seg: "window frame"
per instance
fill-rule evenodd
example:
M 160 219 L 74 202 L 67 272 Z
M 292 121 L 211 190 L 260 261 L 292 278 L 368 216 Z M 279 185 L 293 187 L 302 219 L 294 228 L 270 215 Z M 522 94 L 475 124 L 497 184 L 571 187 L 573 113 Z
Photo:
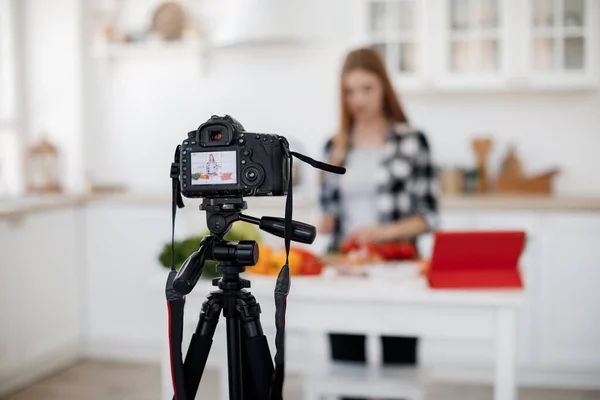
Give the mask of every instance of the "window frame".
M 543 89 L 596 89 L 600 83 L 598 75 L 600 68 L 600 51 L 598 47 L 600 43 L 599 34 L 600 26 L 600 3 L 596 0 L 583 0 L 583 12 L 584 22 L 581 27 L 576 27 L 580 34 L 572 35 L 566 31 L 570 30 L 563 21 L 565 0 L 551 0 L 553 17 L 558 19 L 559 23 L 554 22 L 548 26 L 535 26 L 533 22 L 535 0 L 528 0 L 524 12 L 526 31 L 524 45 L 526 57 L 524 61 L 526 72 L 532 87 Z M 534 65 L 534 51 L 533 41 L 536 37 L 541 38 L 550 38 L 556 41 L 552 54 L 553 60 L 557 65 L 555 69 L 537 70 Z M 584 41 L 583 53 L 584 61 L 582 68 L 570 70 L 564 67 L 564 40 L 570 37 L 581 37 Z M 539 32 L 544 29 L 548 30 L 548 34 L 540 36 Z
M 0 141 L 3 145 L 0 154 L 0 198 L 4 196 L 18 196 L 24 193 L 23 168 L 23 149 L 25 145 L 24 134 L 26 130 L 24 114 L 25 107 L 24 60 L 24 43 L 23 28 L 21 24 L 23 5 L 19 0 L 0 0 L 0 10 L 2 10 L 2 25 L 8 26 L 7 31 L 0 30 L 0 57 L 10 57 L 8 61 L 0 62 L 0 84 L 5 78 L 4 74 L 8 74 L 8 80 L 13 82 L 5 92 L 0 92 L 0 102 L 7 101 L 10 105 L 8 109 L 9 113 L 4 113 L 4 109 L 0 109 Z M 5 41 L 8 36 L 8 42 Z
M 397 86 L 402 87 L 404 92 L 420 91 L 426 84 L 426 80 L 429 75 L 427 40 L 427 1 L 421 0 L 362 0 L 363 26 L 365 38 L 364 45 L 372 48 L 379 43 L 386 47 L 384 60 L 394 82 Z M 378 32 L 373 30 L 372 21 L 373 4 L 383 4 L 387 7 L 391 5 L 398 6 L 403 3 L 412 3 L 413 11 L 413 27 L 407 31 L 397 30 L 390 27 L 391 20 L 389 15 L 385 15 L 383 30 Z M 400 55 L 397 46 L 401 44 L 413 44 L 415 69 L 411 72 L 401 72 L 396 65 Z

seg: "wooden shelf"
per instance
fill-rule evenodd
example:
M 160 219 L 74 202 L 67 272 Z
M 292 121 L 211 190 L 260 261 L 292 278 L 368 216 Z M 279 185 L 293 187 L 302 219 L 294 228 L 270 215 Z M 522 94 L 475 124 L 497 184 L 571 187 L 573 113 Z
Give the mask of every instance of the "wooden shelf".
M 195 58 L 200 56 L 205 48 L 204 42 L 200 40 L 190 39 L 174 42 L 137 42 L 115 43 L 97 43 L 92 48 L 92 54 L 94 58 L 101 59 L 119 59 L 123 58 L 130 59 L 148 59 L 146 58 L 159 59 L 166 57 L 171 58 L 175 57 L 180 58 Z

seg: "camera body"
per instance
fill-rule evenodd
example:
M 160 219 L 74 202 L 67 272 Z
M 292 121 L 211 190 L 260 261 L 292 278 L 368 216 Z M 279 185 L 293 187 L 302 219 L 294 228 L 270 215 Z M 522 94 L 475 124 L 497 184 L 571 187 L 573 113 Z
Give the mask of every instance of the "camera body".
M 246 132 L 241 124 L 230 116 L 226 115 L 222 117 L 213 115 L 208 121 L 199 126 L 197 130 L 189 132 L 180 149 L 180 173 L 179 177 L 182 195 L 189 198 L 208 198 L 254 196 L 286 196 L 289 177 L 289 160 L 284 148 L 285 138 L 278 135 Z

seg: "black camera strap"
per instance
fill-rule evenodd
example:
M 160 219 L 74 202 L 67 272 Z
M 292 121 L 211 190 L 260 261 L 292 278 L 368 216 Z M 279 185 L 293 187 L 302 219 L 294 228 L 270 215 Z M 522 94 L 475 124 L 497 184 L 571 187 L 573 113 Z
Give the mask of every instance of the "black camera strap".
M 313 159 L 303 154 L 292 151 L 290 151 L 291 155 L 306 163 L 317 169 L 337 174 L 345 174 L 346 169 L 343 167 L 336 166 L 319 161 Z M 289 186 L 289 189 L 291 193 L 291 186 Z M 290 166 L 291 169 L 291 163 Z
M 307 156 L 296 152 L 290 151 L 288 142 L 285 138 L 281 137 L 281 142 L 289 162 L 289 174 L 287 195 L 285 209 L 285 217 L 284 238 L 286 257 L 285 263 L 278 275 L 275 287 L 274 295 L 275 305 L 275 319 L 276 333 L 275 340 L 276 352 L 274 360 L 275 367 L 269 400 L 282 400 L 283 385 L 285 372 L 285 319 L 287 304 L 287 297 L 289 293 L 291 285 L 289 262 L 289 255 L 291 243 L 292 229 L 293 199 L 293 157 L 297 157 L 300 160 L 307 163 L 315 168 L 338 174 L 343 174 L 346 172 L 345 168 L 335 166 L 315 160 Z
M 174 160 L 171 166 L 172 192 L 172 227 L 171 250 L 171 269 L 168 276 L 165 292 L 166 294 L 168 314 L 169 346 L 171 368 L 174 393 L 174 400 L 187 400 L 185 389 L 183 362 L 183 358 L 181 346 L 183 337 L 183 322 L 185 297 L 176 291 L 173 284 L 177 272 L 175 266 L 175 256 L 174 241 L 176 212 L 178 208 L 184 207 L 179 180 L 180 156 L 180 146 L 177 146 L 175 153 Z

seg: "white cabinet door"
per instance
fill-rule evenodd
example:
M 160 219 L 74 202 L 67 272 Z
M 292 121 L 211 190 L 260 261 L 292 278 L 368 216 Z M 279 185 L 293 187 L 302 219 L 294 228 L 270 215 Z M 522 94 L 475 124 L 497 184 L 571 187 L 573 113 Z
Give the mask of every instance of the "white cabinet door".
M 542 236 L 542 262 L 540 303 L 539 338 L 537 343 L 540 359 L 544 367 L 599 370 L 600 366 L 600 348 L 599 343 L 600 321 L 600 260 L 598 256 L 600 247 L 600 215 L 589 213 L 560 214 L 546 218 L 544 222 Z
M 18 276 L 13 284 L 19 288 L 22 300 L 20 309 L 22 328 L 20 334 L 25 343 L 29 343 L 29 350 L 35 352 L 49 351 L 58 346 L 79 342 L 79 323 L 80 295 L 84 291 L 81 282 L 85 267 L 77 230 L 78 212 L 72 209 L 33 214 L 25 220 L 18 247 L 20 266 L 14 266 Z
M 572 88 L 594 86 L 598 84 L 598 59 L 599 55 L 598 27 L 600 12 L 599 2 L 595 0 L 528 0 L 523 8 L 525 18 L 526 38 L 523 42 L 526 56 L 525 60 L 529 78 L 533 86 L 553 88 Z
M 535 359 L 535 354 L 533 350 L 537 338 L 540 334 L 536 318 L 539 308 L 540 280 L 542 270 L 540 248 L 540 232 L 543 215 L 535 212 L 486 211 L 475 214 L 475 227 L 479 230 L 521 230 L 526 232 L 526 243 L 524 251 L 521 256 L 519 265 L 525 289 L 526 300 L 518 315 L 518 354 L 521 365 L 531 365 Z
M 19 350 L 17 346 L 19 342 L 19 328 L 17 324 L 19 320 L 18 310 L 16 300 L 20 298 L 19 290 L 24 288 L 17 284 L 15 279 L 19 277 L 20 272 L 19 270 L 24 268 L 20 261 L 19 257 L 18 244 L 22 242 L 23 230 L 17 224 L 22 224 L 22 220 L 12 220 L 4 219 L 0 221 L 0 317 L 2 321 L 0 332 L 0 380 L 8 379 L 4 377 L 10 373 L 8 367 L 18 362 L 20 357 Z
M 161 314 L 166 308 L 163 292 L 152 287 L 153 279 L 164 272 L 165 280 L 168 270 L 159 265 L 158 256 L 164 244 L 170 241 L 170 207 L 147 205 L 123 204 L 92 204 L 87 207 L 86 215 L 85 232 L 88 272 L 86 279 L 87 291 L 86 295 L 87 309 L 85 338 L 86 342 L 86 352 L 91 355 L 127 358 L 158 359 L 158 353 L 152 358 L 154 351 L 159 349 L 161 335 L 166 335 L 166 327 L 161 324 Z M 178 219 L 180 229 L 186 226 L 186 217 Z
M 440 69 L 436 83 L 443 88 L 458 88 L 462 89 L 475 88 L 502 88 L 506 83 L 509 65 L 509 57 L 514 44 L 510 41 L 511 22 L 515 16 L 510 16 L 509 9 L 510 0 L 434 0 L 433 4 L 439 4 L 437 19 L 435 26 L 439 28 L 439 65 Z
M 367 44 L 379 52 L 384 59 L 395 83 L 404 91 L 423 89 L 428 73 L 429 64 L 427 60 L 428 46 L 426 42 L 427 37 L 426 26 L 427 9 L 426 1 L 414 0 L 365 0 L 363 11 L 366 21 L 365 28 L 366 32 L 365 36 Z
M 81 279 L 85 266 L 79 251 L 82 247 L 77 234 L 78 211 L 64 209 L 30 214 L 0 221 L 0 290 L 1 294 L 0 317 L 2 324 L 0 331 L 0 391 L 24 380 L 35 378 L 37 374 L 48 373 L 48 368 L 60 366 L 76 357 L 80 338 Z

